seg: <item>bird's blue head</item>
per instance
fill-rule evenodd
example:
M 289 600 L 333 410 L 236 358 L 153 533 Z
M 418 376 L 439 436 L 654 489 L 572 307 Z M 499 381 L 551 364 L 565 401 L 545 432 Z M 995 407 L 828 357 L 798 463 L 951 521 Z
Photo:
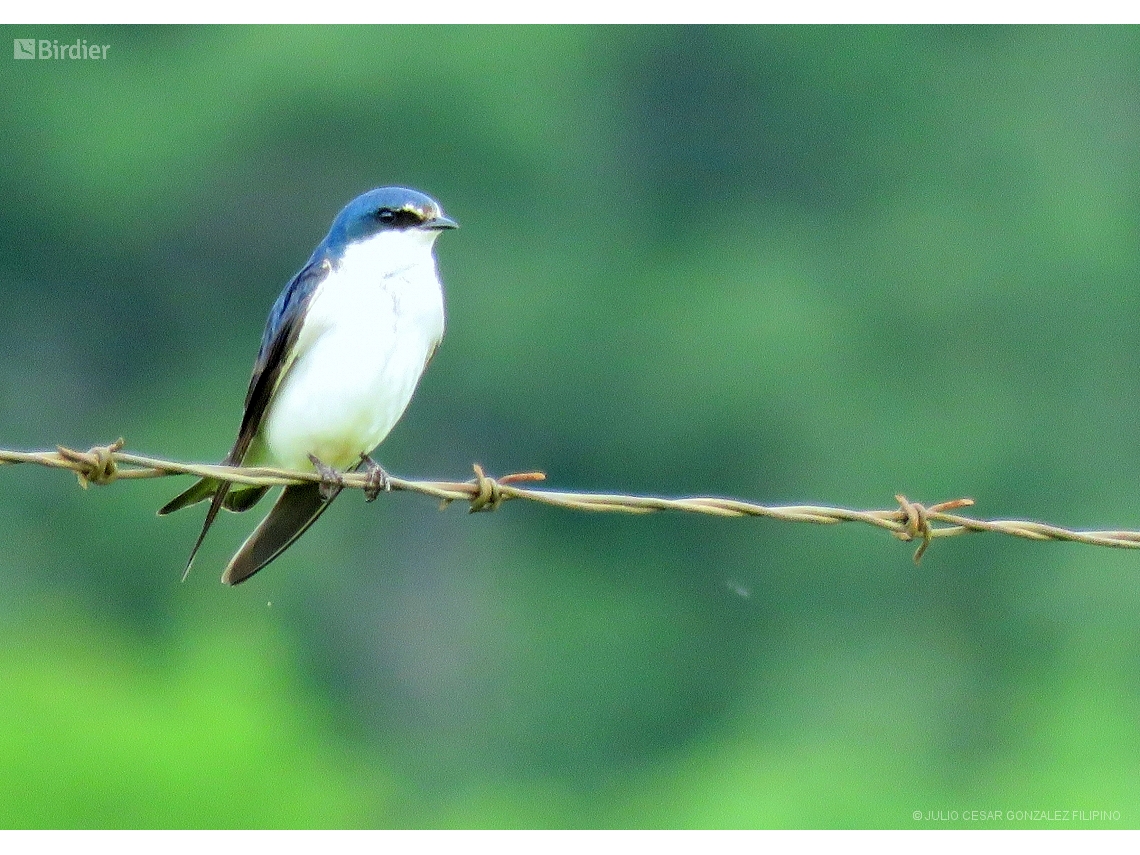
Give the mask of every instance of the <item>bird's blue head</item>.
M 443 214 L 441 206 L 430 197 L 415 190 L 398 187 L 383 187 L 366 192 L 349 203 L 335 218 L 325 243 L 326 248 L 333 252 L 342 252 L 350 244 L 367 239 L 383 231 L 396 231 L 417 230 L 433 232 L 457 227 L 457 223 Z

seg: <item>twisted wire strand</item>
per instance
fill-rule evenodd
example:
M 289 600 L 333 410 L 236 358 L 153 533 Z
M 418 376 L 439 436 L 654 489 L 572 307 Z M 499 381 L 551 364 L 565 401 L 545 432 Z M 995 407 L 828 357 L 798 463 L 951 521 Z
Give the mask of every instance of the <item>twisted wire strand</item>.
M 974 504 L 972 499 L 962 498 L 927 506 L 896 495 L 897 507 L 881 510 L 862 510 L 810 505 L 770 506 L 730 498 L 701 496 L 675 498 L 548 490 L 523 485 L 545 480 L 543 472 L 523 472 L 492 478 L 477 464 L 473 466 L 475 477 L 466 481 L 427 481 L 390 477 L 390 489 L 416 493 L 439 499 L 443 508 L 455 501 L 468 502 L 471 512 L 495 510 L 508 500 L 525 500 L 571 510 L 641 514 L 663 511 L 676 511 L 727 517 L 764 517 L 776 520 L 822 524 L 858 522 L 884 529 L 902 541 L 920 541 L 914 556 L 916 565 L 934 539 L 971 533 L 988 532 L 1039 541 L 1061 541 L 1128 549 L 1140 548 L 1140 531 L 1080 531 L 1028 520 L 977 519 L 954 512 Z M 120 479 L 153 478 L 187 474 L 251 486 L 273 486 L 322 481 L 317 473 L 284 470 L 266 467 L 238 467 L 204 464 L 188 464 L 124 452 L 122 439 L 84 452 L 57 446 L 57 450 L 24 452 L 0 449 L 0 464 L 34 464 L 73 471 L 84 489 L 90 484 L 106 485 Z M 373 486 L 365 473 L 344 473 L 343 487 L 364 490 Z

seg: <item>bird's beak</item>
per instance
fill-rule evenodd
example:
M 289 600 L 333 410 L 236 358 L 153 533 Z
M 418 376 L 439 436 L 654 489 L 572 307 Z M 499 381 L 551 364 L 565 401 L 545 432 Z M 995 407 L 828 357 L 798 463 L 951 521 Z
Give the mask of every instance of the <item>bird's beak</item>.
M 429 220 L 425 221 L 421 224 L 421 228 L 432 230 L 436 230 L 453 229 L 458 228 L 458 223 L 451 219 L 441 214 L 441 215 Z

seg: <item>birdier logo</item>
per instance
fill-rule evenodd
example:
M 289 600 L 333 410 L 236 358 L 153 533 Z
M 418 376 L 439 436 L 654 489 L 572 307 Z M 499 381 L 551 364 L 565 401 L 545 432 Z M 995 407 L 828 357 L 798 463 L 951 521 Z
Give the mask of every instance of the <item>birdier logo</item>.
M 58 40 L 27 38 L 13 38 L 14 59 L 66 60 L 106 60 L 110 45 L 102 44 L 88 44 L 87 39 L 78 39 L 73 43 L 60 44 Z

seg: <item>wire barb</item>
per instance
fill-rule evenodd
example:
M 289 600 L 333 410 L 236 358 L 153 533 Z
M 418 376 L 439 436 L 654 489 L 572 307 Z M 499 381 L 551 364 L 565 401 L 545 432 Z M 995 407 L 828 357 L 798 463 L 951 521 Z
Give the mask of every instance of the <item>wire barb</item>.
M 496 480 L 486 475 L 480 464 L 476 463 L 472 465 L 475 475 L 473 482 L 478 487 L 478 492 L 470 501 L 469 513 L 474 513 L 482 511 L 496 511 L 504 500 L 503 490 Z
M 1027 520 L 983 520 L 954 513 L 975 503 L 966 497 L 927 506 L 897 494 L 897 508 L 871 511 L 815 506 L 769 506 L 728 498 L 703 496 L 674 498 L 545 490 L 523 485 L 545 480 L 543 472 L 512 473 L 493 479 L 477 464 L 473 466 L 475 478 L 460 482 L 404 480 L 393 476 L 387 480 L 392 491 L 414 492 L 441 500 L 441 509 L 458 500 L 469 503 L 471 512 L 495 510 L 508 500 L 521 499 L 572 510 L 642 514 L 667 510 L 730 517 L 765 517 L 776 520 L 822 524 L 858 522 L 886 530 L 901 541 L 921 541 L 913 556 L 917 565 L 934 539 L 984 531 L 1038 541 L 1064 541 L 1115 548 L 1140 549 L 1140 531 L 1079 531 Z M 268 468 L 179 463 L 125 452 L 122 437 L 118 441 L 83 452 L 58 446 L 56 451 L 24 452 L 0 449 L 0 465 L 30 463 L 73 471 L 84 489 L 91 483 L 105 485 L 117 480 L 189 474 L 249 486 L 280 486 L 321 481 L 320 474 Z M 343 488 L 368 490 L 376 484 L 364 471 L 343 474 Z
M 894 497 L 899 503 L 905 524 L 905 528 L 901 531 L 894 532 L 895 537 L 904 541 L 911 541 L 918 537 L 922 537 L 922 542 L 916 550 L 912 558 L 917 567 L 920 563 L 923 555 L 933 539 L 933 530 L 928 517 L 928 511 L 922 504 L 908 501 L 905 496 L 898 494 Z
M 58 454 L 64 459 L 76 465 L 74 469 L 81 488 L 87 489 L 89 484 L 108 485 L 117 478 L 117 468 L 114 455 L 125 446 L 125 440 L 121 437 L 107 446 L 94 446 L 85 453 L 57 445 Z

